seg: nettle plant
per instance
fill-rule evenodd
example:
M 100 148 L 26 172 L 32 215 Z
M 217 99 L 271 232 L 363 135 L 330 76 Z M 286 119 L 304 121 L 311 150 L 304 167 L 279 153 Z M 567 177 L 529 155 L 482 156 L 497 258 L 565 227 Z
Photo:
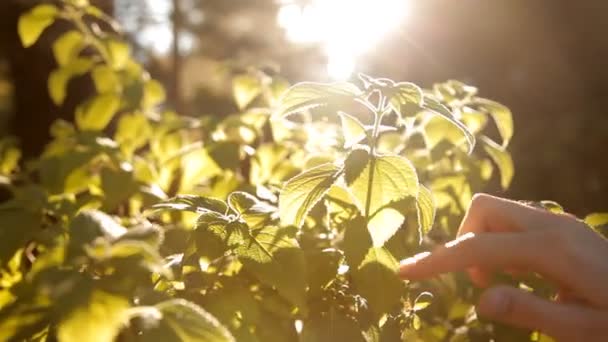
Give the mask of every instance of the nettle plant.
M 283 80 L 254 69 L 234 75 L 233 90 L 239 113 L 225 117 L 185 117 L 163 109 L 164 91 L 130 55 L 128 45 L 119 34 L 98 29 L 105 24 L 119 32 L 119 25 L 84 0 L 39 5 L 20 17 L 19 32 L 24 46 L 32 46 L 46 28 L 58 20 L 69 22 L 73 28 L 61 34 L 52 47 L 58 66 L 48 79 L 49 95 L 59 106 L 68 96 L 68 82 L 78 77 L 91 81 L 97 92 L 75 109 L 74 123 L 58 120 L 51 128 L 52 140 L 38 159 L 19 163 L 19 150 L 10 139 L 0 144 L 0 184 L 12 194 L 0 207 L 0 340 L 15 341 L 395 341 L 463 341 L 522 336 L 529 338 L 529 332 L 512 331 L 477 320 L 474 313 L 475 291 L 462 275 L 446 276 L 428 282 L 408 283 L 397 278 L 398 261 L 451 238 L 474 192 L 490 182 L 496 166 L 500 171 L 500 184 L 507 188 L 513 175 L 513 163 L 506 149 L 513 133 L 511 114 L 506 107 L 478 96 L 476 88 L 451 80 L 426 91 L 413 84 L 360 75 L 359 86 L 351 83 L 300 83 L 291 87 Z M 526 286 L 542 294 L 550 293 L 544 285 L 533 278 Z

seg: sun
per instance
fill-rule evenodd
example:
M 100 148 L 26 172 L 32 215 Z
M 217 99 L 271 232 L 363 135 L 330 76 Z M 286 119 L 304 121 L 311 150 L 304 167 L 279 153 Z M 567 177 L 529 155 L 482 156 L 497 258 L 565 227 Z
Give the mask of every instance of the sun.
M 287 38 L 294 43 L 307 44 L 321 44 L 327 57 L 327 73 L 333 80 L 347 80 L 357 66 L 357 61 L 361 55 L 369 51 L 389 33 L 399 28 L 404 22 L 409 12 L 411 0 L 311 0 L 308 4 L 302 5 L 289 1 L 282 1 L 277 17 L 278 24 L 285 30 Z

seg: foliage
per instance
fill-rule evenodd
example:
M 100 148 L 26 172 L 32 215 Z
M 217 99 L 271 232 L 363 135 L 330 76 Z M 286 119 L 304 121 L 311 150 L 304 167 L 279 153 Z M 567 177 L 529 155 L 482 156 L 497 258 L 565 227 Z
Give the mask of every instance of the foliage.
M 300 83 L 288 88 L 284 80 L 253 70 L 234 77 L 234 98 L 241 112 L 225 118 L 180 116 L 161 107 L 165 90 L 129 55 L 129 47 L 121 37 L 94 30 L 90 20 L 111 20 L 83 0 L 41 5 L 22 16 L 18 27 L 24 46 L 33 45 L 46 28 L 59 19 L 70 21 L 74 27 L 56 39 L 53 50 L 58 66 L 48 78 L 49 95 L 58 105 L 66 99 L 69 80 L 82 75 L 89 77 L 98 93 L 78 106 L 74 123 L 59 120 L 51 126 L 52 140 L 38 159 L 19 164 L 19 151 L 10 140 L 0 145 L 0 183 L 11 191 L 12 199 L 0 205 L 0 336 L 2 340 L 123 341 L 390 341 L 402 340 L 447 341 L 487 340 L 496 336 L 529 336 L 530 332 L 510 331 L 476 319 L 472 306 L 476 293 L 462 276 L 450 276 L 422 283 L 406 283 L 396 277 L 397 261 L 451 237 L 474 192 L 489 182 L 496 167 L 500 172 L 500 185 L 508 187 L 514 172 L 507 148 L 514 129 L 508 108 L 478 96 L 476 88 L 452 80 L 425 90 L 413 84 L 360 75 L 361 87 L 351 83 Z M 542 284 L 530 283 L 535 290 L 544 291 Z

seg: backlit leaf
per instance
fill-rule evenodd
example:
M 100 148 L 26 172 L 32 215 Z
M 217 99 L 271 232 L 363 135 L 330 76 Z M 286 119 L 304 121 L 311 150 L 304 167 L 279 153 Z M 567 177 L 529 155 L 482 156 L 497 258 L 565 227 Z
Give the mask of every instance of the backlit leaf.
M 510 184 L 514 174 L 514 166 L 512 158 L 508 151 L 485 136 L 481 138 L 482 140 L 484 149 L 486 152 L 498 167 L 500 171 L 501 175 L 501 180 L 500 182 L 503 189 L 507 189 Z
M 418 105 L 422 104 L 423 100 L 423 93 L 421 89 L 416 85 L 412 83 L 406 82 L 400 82 L 389 88 L 385 90 L 385 94 L 388 98 L 389 104 L 395 112 L 399 114 L 402 118 L 405 116 L 401 109 L 403 105 L 411 104 Z
M 418 224 L 419 228 L 419 241 L 422 242 L 423 237 L 431 230 L 435 217 L 435 204 L 433 196 L 429 189 L 421 185 L 420 184 L 419 192 L 416 203 Z
M 104 129 L 119 110 L 121 103 L 121 97 L 115 94 L 103 94 L 95 97 L 89 102 L 83 106 L 79 107 L 76 112 L 76 118 L 75 116 L 76 123 L 79 129 L 85 131 L 99 131 Z
M 53 53 L 57 62 L 59 66 L 64 66 L 77 57 L 84 47 L 85 43 L 83 34 L 78 31 L 72 30 L 62 34 L 54 43 L 52 47 Z
M 183 299 L 173 299 L 159 303 L 154 306 L 161 313 L 161 325 L 170 329 L 178 337 L 180 342 L 233 342 L 235 340 L 231 333 L 216 318 L 199 306 Z
M 156 80 L 149 80 L 144 83 L 143 90 L 142 105 L 144 109 L 149 109 L 154 107 L 160 104 L 165 101 L 166 97 L 166 93 L 164 88 L 162 84 Z
M 347 158 L 345 164 L 345 180 L 358 202 L 359 208 L 364 215 L 369 216 L 376 212 L 381 208 L 393 202 L 409 197 L 416 197 L 418 193 L 418 179 L 416 171 L 414 167 L 409 160 L 401 156 L 391 155 L 372 156 L 364 149 L 353 150 Z
M 192 195 L 179 195 L 165 202 L 157 204 L 153 207 L 156 209 L 167 210 L 180 210 L 189 211 L 197 213 L 204 213 L 210 211 L 223 214 L 227 211 L 228 207 L 223 201 L 217 199 Z
M 106 65 L 99 65 L 94 67 L 91 73 L 98 94 L 112 93 L 116 93 L 120 91 L 122 87 L 119 80 L 118 76 L 114 70 Z
M 262 90 L 260 81 L 257 77 L 248 74 L 245 74 L 234 77 L 232 82 L 233 91 L 233 95 L 237 104 L 238 108 L 241 110 L 245 109 L 256 97 L 262 93 Z
M 29 47 L 36 43 L 43 31 L 54 22 L 59 12 L 58 8 L 56 6 L 49 4 L 40 4 L 24 14 L 19 18 L 18 29 L 19 36 L 24 47 Z
M 329 312 L 312 315 L 309 319 L 304 322 L 302 334 L 302 342 L 335 342 L 339 341 L 358 342 L 366 342 L 362 334 L 361 330 L 356 321 L 332 307 Z
M 481 98 L 477 98 L 473 103 L 476 104 L 483 110 L 487 111 L 493 119 L 499 132 L 502 139 L 502 144 L 500 145 L 504 148 L 508 145 L 513 135 L 514 128 L 513 123 L 512 114 L 510 110 L 505 106 L 497 102 Z
M 348 222 L 347 222 L 343 240 L 342 249 L 343 250 L 346 262 L 351 269 L 356 270 L 363 260 L 372 246 L 372 239 L 370 233 L 367 228 L 367 224 L 364 218 L 359 216 Z
M 593 227 L 597 227 L 605 225 L 608 225 L 608 213 L 594 213 L 586 216 L 584 220 L 585 223 Z
M 276 115 L 283 117 L 297 112 L 301 112 L 306 110 L 338 101 L 342 101 L 346 99 L 351 99 L 360 95 L 361 91 L 354 85 L 350 83 L 332 83 L 328 84 L 322 83 L 305 82 L 296 84 L 288 89 L 283 95 L 280 100 L 279 107 L 276 111 Z
M 67 87 L 70 80 L 74 77 L 82 75 L 88 72 L 91 68 L 93 64 L 92 60 L 85 58 L 78 58 L 73 60 L 68 64 L 53 71 L 50 75 L 48 81 L 48 88 L 50 97 L 56 105 L 62 105 L 67 95 Z
M 340 172 L 340 168 L 333 164 L 328 163 L 312 168 L 301 173 L 288 181 L 285 185 L 280 195 L 279 202 L 279 209 L 281 222 L 287 225 L 292 224 L 298 226 L 302 225 L 307 214 L 315 205 L 327 192 L 338 177 Z
M 468 147 L 468 152 L 471 153 L 475 145 L 475 136 L 469 131 L 467 127 L 454 117 L 452 113 L 448 108 L 432 97 L 427 95 L 424 98 L 422 106 L 423 108 L 431 111 L 439 115 L 443 118 L 447 120 L 459 129 L 463 135 L 466 140 Z
M 340 117 L 342 126 L 342 130 L 344 137 L 344 147 L 349 148 L 360 141 L 366 137 L 366 129 L 362 123 L 356 118 L 348 114 L 343 112 L 339 112 L 338 114 Z
M 129 302 L 126 298 L 100 291 L 93 291 L 86 306 L 77 308 L 70 313 L 68 317 L 60 322 L 56 333 L 60 342 L 80 342 L 84 341 L 97 342 L 113 341 L 123 326 L 128 320 L 127 310 L 130 306 Z
M 370 249 L 358 269 L 353 272 L 353 279 L 355 290 L 367 300 L 368 304 L 372 310 L 378 317 L 388 312 L 399 305 L 401 296 L 404 292 L 403 282 L 397 276 L 398 263 L 388 250 L 382 247 L 376 247 Z M 381 291 L 378 290 L 381 285 Z

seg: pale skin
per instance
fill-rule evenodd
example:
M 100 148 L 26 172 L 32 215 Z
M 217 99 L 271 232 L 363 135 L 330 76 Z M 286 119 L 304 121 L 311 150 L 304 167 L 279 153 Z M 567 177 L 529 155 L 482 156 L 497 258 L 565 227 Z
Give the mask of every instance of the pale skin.
M 608 241 L 573 216 L 565 214 L 557 214 L 508 200 L 478 193 L 474 198 L 458 232 L 457 239 L 428 253 L 423 253 L 403 261 L 399 271 L 403 279 L 420 280 L 432 277 L 442 273 L 466 270 L 474 284 L 485 289 L 480 298 L 477 307 L 478 314 L 484 318 L 522 328 L 537 329 L 559 341 L 608 341 Z M 556 300 L 545 300 L 523 290 L 503 285 L 489 286 L 492 273 L 503 271 L 516 275 L 533 272 L 552 282 L 559 290 Z

